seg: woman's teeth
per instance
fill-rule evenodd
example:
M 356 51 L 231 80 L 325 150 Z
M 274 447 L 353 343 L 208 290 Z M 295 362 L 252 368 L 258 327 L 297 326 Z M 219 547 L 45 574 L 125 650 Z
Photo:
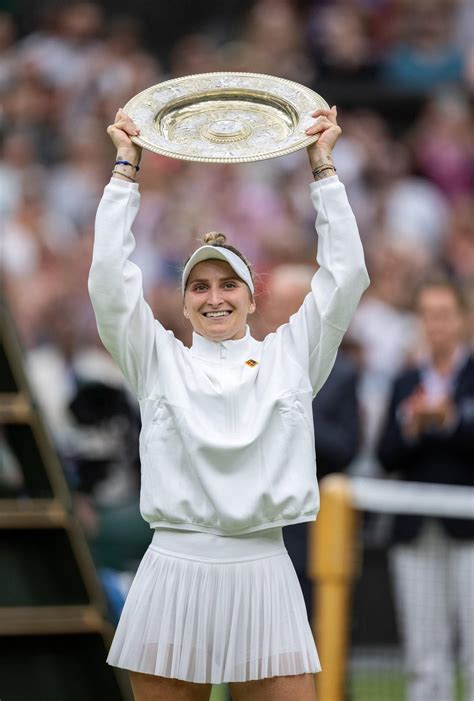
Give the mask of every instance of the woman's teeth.
M 232 312 L 228 311 L 220 311 L 218 312 L 206 312 L 204 316 L 214 318 L 227 316 Z

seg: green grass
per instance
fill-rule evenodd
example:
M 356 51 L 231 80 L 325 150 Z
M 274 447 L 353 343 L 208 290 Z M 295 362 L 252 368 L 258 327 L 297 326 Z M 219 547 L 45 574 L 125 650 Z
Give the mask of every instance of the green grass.
M 358 672 L 352 674 L 349 683 L 349 698 L 353 701 L 406 701 L 405 690 L 405 682 L 403 676 L 395 672 L 384 672 L 370 673 Z M 455 701 L 465 701 L 462 679 L 458 675 Z
M 404 678 L 399 674 L 387 672 L 374 674 L 360 672 L 352 675 L 349 684 L 349 698 L 353 701 L 405 701 L 404 688 Z
M 219 685 L 214 685 L 212 691 L 210 698 L 210 701 L 229 701 L 230 697 L 228 692 L 228 688 L 226 684 Z

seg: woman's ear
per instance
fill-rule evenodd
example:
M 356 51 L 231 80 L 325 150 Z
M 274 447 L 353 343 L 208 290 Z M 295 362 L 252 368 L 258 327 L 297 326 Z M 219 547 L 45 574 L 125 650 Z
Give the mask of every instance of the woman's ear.
M 252 298 L 249 305 L 248 313 L 251 314 L 255 312 L 256 308 L 256 303 L 254 298 L 252 296 Z
M 185 306 L 183 306 L 183 313 L 185 318 L 189 319 L 189 314 Z

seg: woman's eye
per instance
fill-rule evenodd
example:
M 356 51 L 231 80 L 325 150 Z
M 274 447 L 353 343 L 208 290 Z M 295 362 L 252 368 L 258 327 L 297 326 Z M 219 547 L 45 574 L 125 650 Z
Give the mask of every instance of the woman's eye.
M 195 291 L 202 291 L 206 289 L 205 285 L 197 285 L 192 289 Z
M 236 288 L 236 284 L 232 282 L 227 282 L 229 283 L 225 283 L 224 287 Z

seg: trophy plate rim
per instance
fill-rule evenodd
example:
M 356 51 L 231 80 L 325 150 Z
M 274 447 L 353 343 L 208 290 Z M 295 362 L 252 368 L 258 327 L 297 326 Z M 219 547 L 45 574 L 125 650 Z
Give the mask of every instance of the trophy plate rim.
M 130 99 L 123 108 L 140 129 L 140 135 L 132 138 L 133 142 L 145 149 L 161 155 L 182 160 L 210 163 L 241 163 L 258 161 L 285 155 L 306 147 L 317 140 L 318 136 L 307 136 L 304 130 L 314 122 L 310 115 L 317 109 L 329 109 L 327 102 L 313 90 L 294 81 L 265 74 L 227 71 L 186 75 L 161 82 L 142 91 Z

